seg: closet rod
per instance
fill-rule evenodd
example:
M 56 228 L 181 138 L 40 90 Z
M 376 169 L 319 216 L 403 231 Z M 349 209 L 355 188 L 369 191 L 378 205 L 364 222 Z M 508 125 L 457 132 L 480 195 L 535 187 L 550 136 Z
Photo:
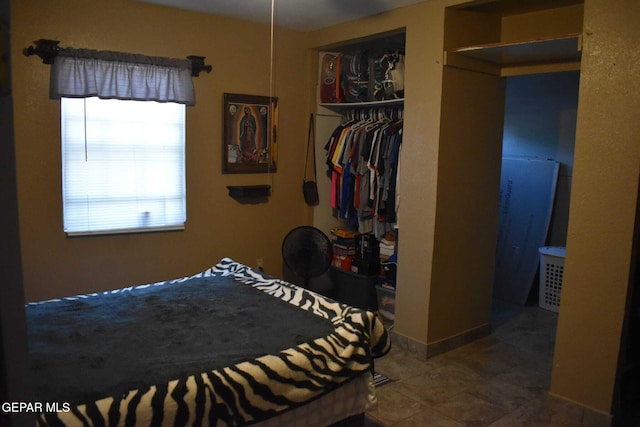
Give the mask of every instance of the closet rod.
M 40 39 L 34 42 L 35 46 L 30 46 L 22 50 L 25 56 L 31 56 L 35 55 L 39 56 L 44 64 L 52 64 L 54 59 L 59 53 L 62 48 L 58 46 L 59 41 L 46 39 Z M 191 55 L 187 57 L 191 64 L 191 75 L 194 77 L 198 77 L 200 72 L 204 71 L 208 73 L 212 72 L 212 66 L 204 64 L 205 57 Z
M 356 108 L 350 109 L 344 112 L 344 116 L 350 118 L 377 118 L 384 117 L 395 120 L 401 119 L 403 114 L 403 107 L 399 106 L 394 107 L 378 107 L 360 108 Z

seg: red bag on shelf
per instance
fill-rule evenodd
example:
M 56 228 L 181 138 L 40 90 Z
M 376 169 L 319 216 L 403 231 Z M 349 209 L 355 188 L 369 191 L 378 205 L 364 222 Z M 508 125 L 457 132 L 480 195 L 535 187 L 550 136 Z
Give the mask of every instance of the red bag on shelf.
M 344 98 L 340 80 L 341 54 L 337 53 L 324 53 L 322 57 L 321 70 L 321 76 L 320 99 L 322 103 L 336 103 L 343 102 Z

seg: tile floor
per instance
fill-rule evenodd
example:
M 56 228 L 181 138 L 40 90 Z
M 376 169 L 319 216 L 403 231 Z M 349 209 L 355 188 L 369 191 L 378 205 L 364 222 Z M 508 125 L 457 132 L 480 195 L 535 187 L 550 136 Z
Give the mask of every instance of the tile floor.
M 425 360 L 418 360 L 395 346 L 388 355 L 376 361 L 376 370 L 395 380 L 378 388 L 378 407 L 366 414 L 365 427 L 392 426 L 396 427 L 461 426 L 515 427 L 520 426 L 591 426 L 584 416 L 582 409 L 567 402 L 548 395 L 557 320 L 557 314 L 534 306 L 517 307 L 494 304 L 495 312 L 493 322 L 494 332 L 489 336 L 444 354 Z

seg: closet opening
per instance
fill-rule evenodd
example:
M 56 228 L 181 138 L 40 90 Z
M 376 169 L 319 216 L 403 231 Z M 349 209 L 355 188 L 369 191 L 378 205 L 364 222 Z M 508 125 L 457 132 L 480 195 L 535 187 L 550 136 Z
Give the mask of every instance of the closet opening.
M 467 283 L 461 297 L 470 309 L 480 306 L 492 330 L 536 300 L 538 284 L 539 248 L 543 246 L 565 246 L 572 169 L 581 55 L 582 26 L 584 6 L 581 0 L 521 2 L 509 0 L 473 1 L 447 8 L 445 12 L 443 93 L 439 163 L 438 193 L 444 196 L 438 202 L 437 211 L 442 213 L 438 231 L 444 238 L 434 244 L 444 255 L 453 243 L 472 273 L 459 273 L 451 280 L 442 275 L 443 291 L 453 295 L 451 282 Z M 535 182 L 547 187 L 549 194 L 534 201 L 529 187 Z M 534 220 L 537 215 L 525 210 L 524 201 L 546 215 L 547 219 L 538 225 Z M 510 169 L 519 179 L 505 179 L 507 158 L 514 159 Z M 523 210 L 523 221 L 518 223 L 509 216 Z M 526 172 L 517 162 L 542 167 Z M 524 196 L 517 200 L 518 183 L 524 186 Z M 455 218 L 447 218 L 445 212 L 457 212 Z M 534 229 L 540 237 L 532 238 Z
M 496 321 L 526 305 L 538 305 L 547 310 L 558 311 L 560 307 L 560 293 L 563 258 L 547 258 L 539 253 L 539 247 L 566 248 L 566 243 L 575 139 L 580 72 L 575 71 L 514 76 L 506 78 L 500 195 L 500 204 L 493 297 L 493 313 Z M 543 271 L 541 279 L 539 266 L 542 256 L 559 266 L 550 273 Z M 561 275 L 553 284 L 556 289 L 549 289 L 549 278 L 547 274 Z

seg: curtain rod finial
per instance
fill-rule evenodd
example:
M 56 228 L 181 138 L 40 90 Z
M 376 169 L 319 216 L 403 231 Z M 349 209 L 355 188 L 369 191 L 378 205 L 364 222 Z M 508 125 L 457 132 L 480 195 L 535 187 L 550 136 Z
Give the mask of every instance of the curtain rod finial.
M 202 70 L 208 73 L 212 72 L 212 65 L 205 65 L 204 61 L 205 57 L 199 56 L 195 56 L 191 55 L 186 57 L 191 61 L 192 69 L 192 76 L 197 77 Z
M 34 42 L 36 47 L 30 46 L 22 51 L 25 56 L 37 55 L 41 58 L 44 64 L 52 64 L 54 59 L 57 55 L 59 50 L 58 44 L 60 43 L 59 41 L 44 39 L 40 39 Z

